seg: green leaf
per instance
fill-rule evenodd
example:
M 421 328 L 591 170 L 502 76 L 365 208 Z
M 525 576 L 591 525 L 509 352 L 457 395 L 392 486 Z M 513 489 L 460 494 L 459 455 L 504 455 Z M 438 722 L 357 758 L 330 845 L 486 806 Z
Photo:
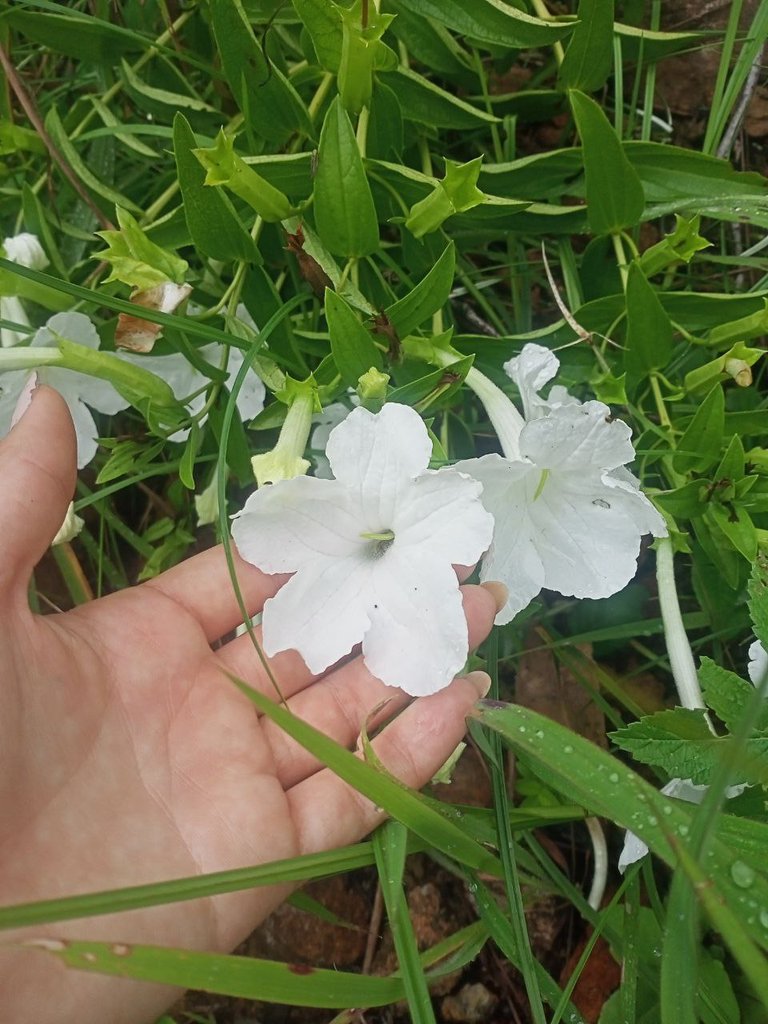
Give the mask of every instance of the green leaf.
M 387 83 L 396 95 L 405 119 L 432 126 L 455 129 L 484 127 L 493 123 L 498 123 L 500 119 L 460 99 L 408 68 L 399 67 L 395 72 L 387 77 Z
M 356 388 L 359 378 L 372 368 L 381 370 L 383 366 L 382 354 L 376 346 L 370 333 L 361 323 L 354 312 L 344 299 L 326 287 L 325 296 L 325 309 L 330 336 L 332 353 L 339 373 L 344 383 L 349 387 Z
M 140 208 L 128 198 L 102 181 L 87 167 L 76 148 L 70 141 L 55 106 L 51 106 L 45 118 L 45 128 L 78 178 L 85 187 L 108 201 L 112 205 L 124 208 L 136 213 L 141 213 Z
M 470 5 L 464 0 L 395 0 L 392 5 L 395 10 L 402 6 L 416 15 L 435 19 L 462 36 L 497 46 L 513 48 L 546 46 L 567 35 L 573 28 L 572 24 L 547 22 L 531 16 L 500 0 L 474 0 Z
M 182 113 L 177 113 L 174 119 L 173 133 L 174 151 L 179 180 L 184 206 L 184 214 L 189 231 L 195 246 L 205 255 L 221 261 L 240 260 L 244 262 L 261 263 L 261 256 L 254 242 L 240 221 L 229 199 L 218 189 L 204 186 L 205 171 L 193 153 L 196 143 L 195 137 L 190 125 Z
M 407 295 L 385 308 L 385 313 L 400 338 L 411 333 L 427 319 L 440 310 L 448 300 L 453 283 L 455 271 L 455 245 L 450 241 L 434 265 L 422 279 Z
M 223 128 L 218 133 L 213 147 L 197 148 L 192 151 L 206 171 L 204 183 L 205 187 L 225 186 L 246 202 L 265 222 L 278 222 L 291 217 L 296 211 L 287 196 L 260 175 L 235 152 L 233 139 L 225 134 Z
M 184 487 L 194 492 L 195 487 L 194 470 L 196 457 L 198 453 L 201 441 L 201 431 L 197 422 L 193 420 L 179 465 L 179 478 Z
M 458 359 L 447 367 L 441 368 L 397 388 L 389 394 L 389 401 L 426 408 L 438 399 L 444 400 L 460 389 L 474 361 L 474 354 Z
M 338 73 L 342 50 L 342 12 L 338 5 L 329 0 L 292 0 L 293 5 L 301 21 L 307 30 L 311 39 L 319 62 L 324 69 L 334 73 Z
M 65 942 L 42 939 L 37 947 L 59 959 L 68 968 L 170 985 L 225 995 L 287 1005 L 332 1009 L 385 1005 L 404 998 L 402 979 L 368 976 L 241 956 L 218 954 L 156 946 L 69 940 Z
M 132 91 L 156 103 L 171 107 L 176 111 L 180 108 L 194 111 L 215 112 L 214 108 L 196 97 L 153 87 L 142 81 L 127 62 L 123 59 L 120 66 L 123 78 Z
M 616 133 L 598 104 L 578 90 L 570 90 L 569 95 L 574 117 L 582 143 L 586 182 L 587 211 L 590 228 L 595 235 L 610 234 L 637 225 L 641 220 L 645 206 L 643 187 L 636 171 L 625 154 Z
M 577 89 L 586 93 L 595 92 L 604 85 L 613 68 L 613 0 L 579 0 L 576 23 L 558 73 L 558 80 L 561 87 L 567 89 Z
M 88 64 L 103 64 L 114 66 L 121 54 L 139 52 L 151 45 L 150 39 L 144 43 L 136 33 L 127 31 L 119 25 L 76 11 L 59 14 L 12 7 L 3 11 L 3 21 L 19 31 L 23 36 L 57 53 L 63 54 Z
M 749 607 L 755 633 L 765 649 L 768 650 L 768 552 L 762 548 L 758 552 L 752 571 L 749 583 Z
M 707 705 L 708 705 L 732 733 L 736 730 L 754 694 L 754 686 L 734 673 L 719 666 L 709 658 L 702 657 L 698 673 Z M 768 704 L 761 715 L 759 729 L 768 727 Z
M 682 473 L 690 471 L 703 472 L 716 463 L 720 455 L 724 429 L 724 396 L 721 384 L 716 384 L 698 408 L 691 421 L 678 443 L 673 458 L 674 469 Z
M 671 322 L 654 289 L 649 283 L 637 262 L 633 261 L 629 268 L 626 289 L 627 319 L 628 323 L 627 338 L 627 350 L 625 354 L 625 368 L 630 379 L 636 383 L 654 369 L 661 369 L 668 363 L 671 355 L 673 330 Z
M 261 137 L 277 145 L 282 144 L 291 132 L 298 131 L 312 137 L 312 126 L 305 107 L 293 86 L 274 63 L 268 64 L 261 46 L 255 37 L 248 17 L 240 0 L 208 0 L 211 22 L 224 73 L 233 95 L 249 126 Z
M 731 740 L 727 737 L 714 736 L 710 730 L 703 711 L 677 707 L 651 715 L 609 734 L 613 742 L 642 763 L 660 768 L 671 777 L 690 778 L 694 784 L 708 784 Z M 738 764 L 739 778 L 764 784 L 768 781 L 768 735 L 757 735 L 747 740 L 739 751 Z
M 322 242 L 331 252 L 341 256 L 358 257 L 369 255 L 379 247 L 379 236 L 377 216 L 368 181 L 350 120 L 338 96 L 331 104 L 327 112 L 320 137 L 318 165 L 314 188 L 315 223 Z
M 151 241 L 135 219 L 126 211 L 119 207 L 116 212 L 120 230 L 107 230 L 96 232 L 107 244 L 107 249 L 94 254 L 92 258 L 102 260 L 111 266 L 111 272 L 105 283 L 115 280 L 139 289 L 147 289 L 170 281 L 180 285 L 184 282 L 189 264 L 174 253 L 162 248 Z
M 455 824 L 434 810 L 424 798 L 381 770 L 363 761 L 286 709 L 238 680 L 237 685 L 265 716 L 269 718 L 294 740 L 317 758 L 337 775 L 390 814 L 418 836 L 423 836 L 430 845 L 462 864 L 496 875 L 501 870 L 497 858 L 485 849 Z

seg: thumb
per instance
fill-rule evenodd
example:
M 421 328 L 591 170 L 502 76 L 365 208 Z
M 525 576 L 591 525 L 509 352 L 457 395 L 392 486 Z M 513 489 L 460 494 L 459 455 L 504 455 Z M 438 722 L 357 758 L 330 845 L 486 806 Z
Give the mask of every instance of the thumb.
M 36 387 L 36 376 L 32 375 L 19 400 L 15 415 L 15 423 L 7 437 L 0 441 L 0 603 L 14 597 L 20 588 L 25 591 L 33 568 L 44 554 L 62 523 L 74 491 L 76 476 L 76 440 L 73 424 L 66 402 L 55 390 L 44 386 Z

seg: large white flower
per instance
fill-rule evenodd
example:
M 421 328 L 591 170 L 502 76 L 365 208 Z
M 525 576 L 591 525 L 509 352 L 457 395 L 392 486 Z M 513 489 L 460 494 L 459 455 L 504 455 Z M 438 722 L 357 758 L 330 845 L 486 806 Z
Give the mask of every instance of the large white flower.
M 28 233 L 21 234 L 3 239 L 2 247 L 6 258 L 20 265 L 37 270 L 44 270 L 50 263 L 36 235 Z M 22 300 L 17 295 L 1 295 L 0 300 L 0 318 L 25 326 L 29 326 L 29 322 Z M 11 347 L 24 342 L 27 335 L 9 328 L 0 328 L 0 347 Z
M 206 389 L 213 381 L 202 373 L 181 352 L 163 356 L 151 356 L 128 352 L 121 352 L 120 357 L 133 364 L 153 372 L 169 385 L 178 400 L 190 399 L 185 404 L 191 415 L 199 414 L 206 402 Z M 237 398 L 237 408 L 243 420 L 251 419 L 264 409 L 265 391 L 264 384 L 255 372 L 251 371 L 246 376 Z M 226 386 L 230 389 L 243 363 L 243 352 L 232 345 L 229 349 L 226 367 Z M 222 365 L 225 346 L 215 342 L 197 349 L 200 358 L 216 367 Z M 169 439 L 173 441 L 185 441 L 189 434 L 189 428 L 184 428 L 173 433 Z M 207 418 L 203 417 L 201 426 Z
M 748 664 L 747 669 L 750 680 L 755 686 L 759 686 L 768 672 L 768 653 L 759 640 L 755 640 L 750 646 L 748 652 Z
M 36 369 L 38 381 L 56 389 L 68 404 L 77 435 L 77 464 L 79 469 L 88 464 L 96 454 L 98 431 L 89 408 L 111 415 L 127 407 L 128 403 L 109 382 L 70 369 L 54 366 L 41 366 Z M 92 349 L 99 349 L 99 337 L 93 324 L 87 316 L 74 312 L 64 312 L 52 316 L 45 326 L 37 330 L 30 347 L 55 346 L 61 337 Z M 19 397 L 31 374 L 28 370 L 0 371 L 0 438 L 10 430 L 12 415 Z
M 295 647 L 313 672 L 320 672 L 348 653 L 361 640 L 364 660 L 372 675 L 413 695 L 432 693 L 447 685 L 465 662 L 468 651 L 467 629 L 454 564 L 474 564 L 490 542 L 493 522 L 479 501 L 481 486 L 454 469 L 428 470 L 432 444 L 422 420 L 412 408 L 389 403 L 377 415 L 358 407 L 332 432 L 326 450 L 335 479 L 327 480 L 301 476 L 258 489 L 235 518 L 231 532 L 242 557 L 268 573 L 295 573 L 274 598 L 266 602 L 263 614 L 263 643 L 268 656 Z
M 502 580 L 509 588 L 509 601 L 495 619 L 498 624 L 507 623 L 544 588 L 575 597 L 602 598 L 621 590 L 635 574 L 642 534 L 666 535 L 664 520 L 640 490 L 637 479 L 623 467 L 634 458 L 630 428 L 621 421 L 611 421 L 609 408 L 598 401 L 579 402 L 560 387 L 553 388 L 547 400 L 538 393 L 557 370 L 558 361 L 552 352 L 539 346 L 527 345 L 521 355 L 504 366 L 518 385 L 527 417 L 518 433 L 508 439 L 499 435 L 506 458 L 495 454 L 458 463 L 456 468 L 477 478 L 483 485 L 483 503 L 496 520 L 493 542 L 480 570 L 482 579 Z M 497 421 L 515 422 L 496 409 Z M 509 401 L 500 392 L 494 402 Z

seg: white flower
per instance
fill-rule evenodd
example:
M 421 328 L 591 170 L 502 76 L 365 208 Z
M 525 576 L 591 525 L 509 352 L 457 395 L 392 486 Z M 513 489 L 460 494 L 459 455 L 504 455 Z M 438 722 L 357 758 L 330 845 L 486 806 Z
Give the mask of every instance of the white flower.
M 39 383 L 47 384 L 59 392 L 67 403 L 73 420 L 77 437 L 77 465 L 80 470 L 91 461 L 97 452 L 98 431 L 89 407 L 111 416 L 129 405 L 110 382 L 69 369 L 55 366 L 41 366 L 36 369 Z M 99 337 L 93 324 L 86 315 L 74 312 L 64 312 L 52 316 L 45 326 L 37 330 L 30 347 L 56 346 L 59 336 L 92 349 L 99 349 Z M 14 408 L 31 372 L 26 370 L 13 370 L 0 373 L 0 437 L 9 431 Z
M 120 357 L 137 366 L 146 368 L 164 380 L 171 388 L 177 399 L 184 400 L 192 396 L 185 406 L 193 416 L 201 412 L 206 402 L 206 390 L 212 383 L 211 379 L 196 369 L 182 353 L 175 353 L 164 356 L 150 356 L 129 352 L 121 352 Z M 247 374 L 237 398 L 237 408 L 243 420 L 251 419 L 264 409 L 265 389 L 264 384 L 255 372 L 251 371 Z M 230 389 L 243 363 L 243 352 L 232 345 L 229 350 L 227 361 L 225 385 Z M 215 367 L 222 365 L 225 346 L 215 342 L 197 349 L 199 357 Z M 169 439 L 177 442 L 185 441 L 189 434 L 189 428 L 184 428 L 173 433 Z M 205 423 L 208 416 L 204 416 L 200 425 Z
M 65 516 L 64 520 L 51 543 L 51 547 L 64 543 L 69 543 L 79 535 L 84 525 L 84 520 L 74 512 L 74 502 L 70 500 Z
M 482 564 L 481 578 L 504 581 L 509 590 L 509 601 L 495 619 L 498 624 L 507 623 L 545 587 L 571 597 L 606 598 L 624 587 L 635 573 L 642 534 L 667 535 L 663 518 L 639 489 L 639 482 L 623 467 L 634 458 L 629 426 L 620 421 L 611 421 L 608 407 L 597 401 L 581 403 L 561 388 L 553 388 L 548 400 L 537 393 L 556 371 L 559 362 L 549 350 L 529 344 L 505 367 L 518 384 L 527 417 L 515 440 L 518 451 L 506 458 L 495 454 L 458 463 L 456 468 L 477 478 L 483 485 L 483 502 L 496 521 L 493 543 Z M 509 401 L 500 394 L 494 401 Z M 501 438 L 506 455 L 508 444 Z
M 492 518 L 479 503 L 480 486 L 453 469 L 428 471 L 431 445 L 424 423 L 413 409 L 389 403 L 377 415 L 358 407 L 332 432 L 326 451 L 336 479 L 326 480 L 302 476 L 256 490 L 233 522 L 232 534 L 241 556 L 267 573 L 296 573 L 266 605 L 263 614 L 263 643 L 268 656 L 295 647 L 312 672 L 320 673 L 362 641 L 363 658 L 372 675 L 413 695 L 432 693 L 447 685 L 464 664 L 468 651 L 468 635 L 458 583 L 452 564 L 474 564 L 488 545 L 492 532 Z
M 350 411 L 349 407 L 340 402 L 333 402 L 313 417 L 314 428 L 310 438 L 310 447 L 313 451 L 313 457 L 315 464 L 314 477 L 330 480 L 333 476 L 329 462 L 325 452 L 326 446 L 333 429 L 337 426 L 348 416 Z
M 25 267 L 43 271 L 48 265 L 49 261 L 37 237 L 29 232 L 3 239 L 2 245 L 6 258 Z M 15 295 L 2 295 L 0 299 L 0 318 L 22 325 L 30 326 L 22 301 Z M 26 340 L 27 335 L 8 328 L 0 328 L 0 347 L 12 347 Z
M 759 686 L 762 682 L 768 670 L 768 654 L 760 641 L 756 640 L 750 646 L 748 652 L 748 674 L 751 681 L 755 686 Z

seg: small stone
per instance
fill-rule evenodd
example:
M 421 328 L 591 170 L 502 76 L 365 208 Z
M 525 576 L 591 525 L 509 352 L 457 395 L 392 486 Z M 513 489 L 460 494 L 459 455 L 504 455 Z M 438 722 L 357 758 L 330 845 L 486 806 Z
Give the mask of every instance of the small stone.
M 442 1013 L 445 1021 L 454 1022 L 464 1022 L 464 1024 L 480 1024 L 488 1019 L 489 1015 L 498 1001 L 496 996 L 481 983 L 465 984 L 456 994 L 445 997 L 441 1004 Z

